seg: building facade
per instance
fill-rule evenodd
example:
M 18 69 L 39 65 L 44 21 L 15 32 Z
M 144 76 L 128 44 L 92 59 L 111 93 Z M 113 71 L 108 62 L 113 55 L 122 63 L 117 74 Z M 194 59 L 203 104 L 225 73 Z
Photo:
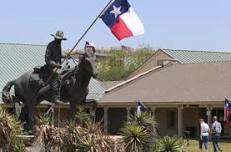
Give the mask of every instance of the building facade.
M 99 104 L 102 106 L 104 113 L 104 127 L 105 131 L 114 134 L 118 133 L 124 122 L 126 121 L 129 114 L 135 111 L 137 100 L 141 99 L 145 105 L 152 109 L 153 115 L 158 124 L 159 131 L 161 135 L 176 135 L 180 136 L 184 135 L 184 131 L 190 131 L 190 137 L 197 137 L 199 134 L 199 119 L 202 118 L 211 125 L 212 121 L 212 116 L 216 115 L 223 126 L 222 137 L 231 137 L 231 125 L 223 123 L 223 109 L 225 97 L 230 98 L 231 86 L 230 70 L 231 66 L 230 57 L 230 53 L 185 51 L 181 51 L 167 50 L 173 54 L 165 53 L 168 51 L 159 50 L 136 71 L 133 77 L 131 77 L 127 80 L 107 89 L 105 95 L 99 100 Z

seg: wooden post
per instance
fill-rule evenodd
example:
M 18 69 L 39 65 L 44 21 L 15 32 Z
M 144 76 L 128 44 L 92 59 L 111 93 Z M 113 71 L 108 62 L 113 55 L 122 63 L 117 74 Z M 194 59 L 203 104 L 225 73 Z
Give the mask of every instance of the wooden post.
M 206 110 L 207 120 L 207 122 L 210 127 L 212 123 L 212 115 L 211 110 L 212 112 L 212 107 L 211 106 L 207 106 L 206 108 L 207 112 Z
M 129 119 L 131 109 L 131 107 L 126 107 L 127 115 L 127 122 Z
M 182 131 L 183 133 L 182 128 L 182 112 L 183 108 L 184 107 L 180 106 L 178 108 L 178 137 L 182 137 Z
M 57 126 L 60 127 L 60 103 L 58 106 L 58 121 L 57 124 L 58 122 Z
M 108 133 L 108 107 L 104 107 L 104 133 Z

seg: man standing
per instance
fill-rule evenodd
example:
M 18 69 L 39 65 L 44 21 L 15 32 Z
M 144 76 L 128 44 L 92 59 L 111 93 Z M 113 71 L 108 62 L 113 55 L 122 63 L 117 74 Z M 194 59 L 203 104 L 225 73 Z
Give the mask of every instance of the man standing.
M 202 118 L 200 120 L 200 140 L 202 140 L 202 142 L 204 145 L 206 152 L 208 152 L 208 145 L 209 135 L 210 129 L 207 123 L 206 124 Z
M 137 116 L 140 116 L 142 111 L 147 109 L 145 105 L 142 103 L 141 99 L 138 99 L 137 104 Z
M 215 116 L 213 116 L 213 123 L 211 128 L 212 140 L 214 151 L 215 152 L 222 151 L 219 145 L 220 135 L 222 130 L 221 123 L 217 121 L 217 117 Z
M 47 45 L 47 47 L 45 55 L 45 60 L 46 64 L 48 67 L 51 74 L 51 82 L 52 98 L 51 102 L 60 102 L 60 76 L 58 72 L 57 73 L 57 69 L 61 69 L 61 60 L 62 56 L 61 43 L 62 40 L 66 40 L 66 38 L 64 38 L 64 33 L 61 31 L 57 31 L 55 35 L 52 34 L 50 35 L 54 37 L 54 40 Z

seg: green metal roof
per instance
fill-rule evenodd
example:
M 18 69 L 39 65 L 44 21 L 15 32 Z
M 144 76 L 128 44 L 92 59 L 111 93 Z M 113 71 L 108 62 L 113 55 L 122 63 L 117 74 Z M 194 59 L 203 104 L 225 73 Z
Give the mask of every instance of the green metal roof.
M 21 44 L 1 43 L 0 44 L 0 91 L 1 93 L 2 89 L 8 81 L 13 80 L 17 78 L 25 72 L 32 70 L 35 66 L 42 65 L 46 64 L 45 63 L 45 59 L 44 58 L 46 47 L 45 45 L 41 45 Z M 103 94 L 104 93 L 104 89 L 97 80 L 93 79 L 91 79 L 89 89 L 89 93 L 87 97 L 88 99 L 92 99 L 99 100 Z M 0 104 L 2 101 L 0 96 L 0 98 Z
M 231 53 L 229 52 L 216 52 L 202 51 L 198 51 L 180 50 L 162 49 L 160 50 L 163 51 L 175 59 L 176 59 L 181 63 L 201 63 L 216 62 L 220 62 L 231 61 Z

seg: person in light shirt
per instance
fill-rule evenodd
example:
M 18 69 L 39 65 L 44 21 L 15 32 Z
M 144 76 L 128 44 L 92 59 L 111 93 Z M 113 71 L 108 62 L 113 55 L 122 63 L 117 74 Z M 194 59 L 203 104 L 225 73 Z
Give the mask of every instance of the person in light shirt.
M 202 144 L 204 144 L 205 151 L 208 152 L 208 147 L 209 135 L 210 129 L 207 123 L 206 124 L 202 118 L 200 120 L 200 138 L 202 142 Z
M 222 130 L 221 123 L 217 121 L 217 117 L 215 116 L 213 116 L 213 123 L 211 129 L 212 140 L 214 151 L 215 152 L 222 151 L 222 150 L 219 145 L 220 135 Z

